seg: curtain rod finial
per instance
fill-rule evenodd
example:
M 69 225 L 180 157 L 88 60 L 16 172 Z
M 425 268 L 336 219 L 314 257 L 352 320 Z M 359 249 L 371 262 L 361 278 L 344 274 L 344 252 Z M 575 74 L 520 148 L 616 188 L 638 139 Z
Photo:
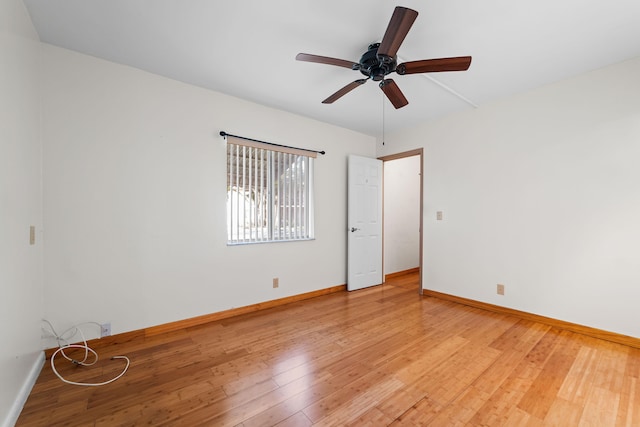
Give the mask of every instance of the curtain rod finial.
M 223 137 L 227 135 L 225 131 L 220 131 L 220 136 L 224 136 Z

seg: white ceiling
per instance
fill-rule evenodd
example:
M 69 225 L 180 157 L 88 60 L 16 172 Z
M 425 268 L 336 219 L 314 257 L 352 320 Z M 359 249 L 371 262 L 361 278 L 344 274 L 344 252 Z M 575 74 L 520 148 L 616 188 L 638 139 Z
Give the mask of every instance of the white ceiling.
M 406 0 L 402 2 L 383 0 L 40 0 L 24 0 L 42 41 L 189 83 L 375 136 L 382 132 L 383 108 L 385 119 L 385 131 L 389 132 L 464 109 L 470 109 L 507 96 L 640 55 L 640 0 L 539 0 L 526 2 L 509 0 Z M 409 100 L 409 106 L 395 110 L 374 82 L 369 82 L 330 105 L 320 104 L 322 100 L 346 84 L 361 77 L 359 72 L 339 67 L 295 61 L 298 52 L 335 57 L 357 62 L 370 43 L 380 42 L 396 4 L 414 9 L 420 13 L 398 53 L 400 61 L 471 55 L 474 59 L 467 72 L 434 73 L 428 75 L 466 98 L 471 105 L 422 75 L 391 75 Z

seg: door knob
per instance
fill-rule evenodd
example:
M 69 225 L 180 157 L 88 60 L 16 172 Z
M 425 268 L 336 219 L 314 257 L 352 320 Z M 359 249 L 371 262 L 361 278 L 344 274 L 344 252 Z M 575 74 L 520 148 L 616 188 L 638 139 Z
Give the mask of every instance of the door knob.
M 359 230 L 359 228 L 353 227 L 351 228 L 351 232 L 354 232 Z

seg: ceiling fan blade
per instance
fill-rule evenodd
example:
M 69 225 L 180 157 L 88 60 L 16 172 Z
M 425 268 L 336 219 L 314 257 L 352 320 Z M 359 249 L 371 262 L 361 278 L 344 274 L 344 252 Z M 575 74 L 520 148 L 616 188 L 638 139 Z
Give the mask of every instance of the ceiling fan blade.
M 385 79 L 380 82 L 379 86 L 396 109 L 398 109 L 407 105 L 408 101 L 405 97 L 400 89 L 395 82 L 391 79 Z
M 417 11 L 403 7 L 397 6 L 395 9 L 379 47 L 377 53 L 380 55 L 386 55 L 390 57 L 395 57 L 398 50 L 418 15 Z
M 471 63 L 472 57 L 470 56 L 465 56 L 463 57 L 442 58 L 436 59 L 422 60 L 406 62 L 398 65 L 396 69 L 397 74 L 401 75 L 410 74 L 434 72 L 459 71 L 464 71 L 468 69 Z
M 330 104 L 334 102 L 349 92 L 361 85 L 367 82 L 368 79 L 360 79 L 355 81 L 348 84 L 321 102 L 325 104 Z
M 322 56 L 303 53 L 298 53 L 295 60 L 301 61 L 312 62 L 331 65 L 339 66 L 351 69 L 355 69 L 360 65 L 351 61 L 334 58 Z

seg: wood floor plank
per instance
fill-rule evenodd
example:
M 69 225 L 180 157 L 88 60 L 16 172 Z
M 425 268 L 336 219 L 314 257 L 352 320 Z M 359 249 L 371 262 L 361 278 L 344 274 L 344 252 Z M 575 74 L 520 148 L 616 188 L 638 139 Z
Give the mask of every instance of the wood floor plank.
M 421 297 L 418 292 L 418 272 L 389 278 L 387 284 L 352 292 L 338 292 L 211 322 L 155 334 L 131 334 L 107 343 L 96 341 L 101 360 L 95 367 L 79 368 L 60 359 L 60 371 L 74 379 L 95 380 L 110 378 L 119 373 L 122 361 L 108 359 L 114 355 L 127 355 L 132 361 L 128 372 L 114 383 L 99 387 L 80 387 L 62 383 L 46 363 L 18 419 L 17 426 L 232 426 L 245 427 L 354 426 L 495 425 L 542 426 L 640 426 L 640 350 L 569 332 L 541 323 L 433 297 Z
M 580 349 L 568 373 L 565 377 L 562 385 L 558 393 L 559 398 L 574 403 L 584 405 L 592 386 L 593 377 L 598 361 L 598 353 L 596 349 L 584 346 Z
M 311 421 L 301 412 L 298 412 L 290 417 L 276 424 L 277 427 L 307 427 L 312 425 Z
M 423 397 L 422 399 L 410 407 L 402 414 L 390 425 L 395 426 L 413 426 L 436 425 L 432 423 L 433 418 L 438 414 L 440 414 L 443 407 L 427 397 Z M 451 423 L 441 425 L 452 425 Z
M 584 420 L 584 424 L 597 425 L 615 425 L 620 399 L 619 395 L 607 389 L 596 386 L 592 388 L 585 404 L 581 420 Z
M 341 404 L 335 407 L 314 425 L 323 426 L 341 426 L 354 424 L 358 418 L 362 417 L 367 412 L 374 407 L 379 401 L 384 399 L 401 389 L 405 384 L 395 378 L 388 378 L 373 384 L 369 383 L 369 378 L 365 378 L 362 383 L 366 387 L 361 387 L 356 383 L 348 389 L 348 392 L 339 394 L 341 398 Z M 308 415 L 307 408 L 303 412 L 313 421 L 313 417 Z
M 299 393 L 284 401 L 276 404 L 254 416 L 247 419 L 243 422 L 243 427 L 254 427 L 278 425 L 292 418 L 302 418 L 311 425 L 311 422 L 301 410 L 313 402 L 313 394 L 307 392 Z
M 415 384 L 405 387 L 377 404 L 376 409 L 383 413 L 392 420 L 395 420 L 400 418 L 415 405 L 416 405 L 425 398 L 425 393 Z
M 573 362 L 569 357 L 559 353 L 552 353 L 548 358 L 537 376 L 530 386 L 526 393 L 518 403 L 517 407 L 537 418 L 542 419 L 546 417 L 548 411 L 555 400 L 562 385 L 563 380 L 569 371 Z
M 372 427 L 385 426 L 389 425 L 393 422 L 395 418 L 390 417 L 375 407 L 372 407 L 353 421 L 351 424 L 360 426 L 365 427 Z
M 625 384 L 623 392 L 621 395 L 619 410 L 617 414 L 616 425 L 619 426 L 631 426 L 640 425 L 640 406 L 637 405 L 638 396 L 640 396 L 640 380 L 635 377 L 627 378 L 625 380 Z
M 582 405 L 570 402 L 561 398 L 557 398 L 553 402 L 544 420 L 544 424 L 548 426 L 556 426 L 560 427 L 568 425 L 579 425 L 585 407 Z

